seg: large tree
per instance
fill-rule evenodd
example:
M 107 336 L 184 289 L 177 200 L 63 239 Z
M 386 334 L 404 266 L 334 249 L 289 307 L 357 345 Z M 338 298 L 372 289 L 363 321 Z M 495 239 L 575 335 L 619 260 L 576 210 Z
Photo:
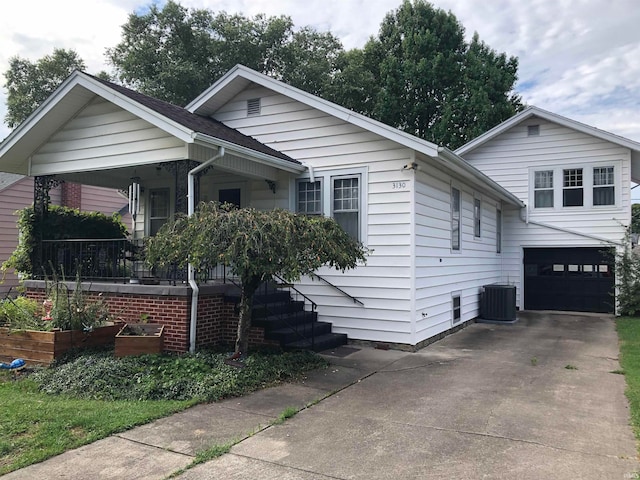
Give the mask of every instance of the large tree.
M 342 58 L 341 71 L 335 75 L 336 80 L 330 93 L 336 100 L 355 110 L 419 137 L 452 148 L 456 148 L 509 117 L 522 108 L 520 99 L 513 91 L 517 76 L 518 59 L 491 50 L 475 33 L 470 43 L 465 42 L 463 27 L 452 13 L 437 8 L 423 0 L 405 0 L 400 7 L 385 16 L 377 36 L 371 38 L 361 52 L 355 51 Z
M 251 208 L 238 209 L 228 204 L 221 205 L 217 202 L 201 203 L 193 215 L 179 217 L 176 221 L 165 224 L 156 236 L 149 239 L 146 249 L 146 260 L 153 265 L 163 266 L 174 263 L 184 267 L 190 262 L 198 272 L 224 263 L 241 281 L 241 293 L 236 353 L 247 353 L 253 296 L 260 285 L 278 276 L 289 282 L 297 281 L 302 275 L 309 274 L 326 264 L 342 271 L 355 268 L 359 261 L 364 261 L 367 251 L 360 243 L 353 239 L 331 218 L 299 215 L 282 209 L 262 211 Z
M 170 0 L 161 9 L 154 5 L 144 14 L 132 13 L 122 29 L 122 41 L 107 51 L 108 60 L 113 65 L 117 77 L 122 83 L 147 94 L 178 105 L 184 105 L 193 99 L 236 64 L 241 64 L 316 94 L 320 94 L 331 79 L 335 64 L 343 46 L 330 32 L 318 32 L 308 26 L 296 31 L 291 18 L 286 16 L 268 17 L 261 15 L 249 18 L 239 14 L 215 13 L 206 9 L 189 9 Z
M 47 55 L 34 62 L 17 56 L 11 57 L 9 69 L 5 72 L 7 97 L 7 113 L 4 120 L 7 125 L 12 128 L 20 124 L 76 69 L 81 70 L 87 69 L 85 63 L 74 50 L 55 48 L 52 55 Z

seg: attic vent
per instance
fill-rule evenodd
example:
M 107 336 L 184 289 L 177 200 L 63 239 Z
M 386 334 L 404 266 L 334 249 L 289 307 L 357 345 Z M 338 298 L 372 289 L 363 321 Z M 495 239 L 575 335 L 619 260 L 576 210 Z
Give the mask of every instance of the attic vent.
M 251 99 L 247 100 L 247 115 L 259 115 L 261 110 L 261 99 L 259 98 L 253 98 L 255 99 Z
M 539 136 L 540 134 L 540 130 L 539 125 L 529 125 L 527 128 L 528 136 Z

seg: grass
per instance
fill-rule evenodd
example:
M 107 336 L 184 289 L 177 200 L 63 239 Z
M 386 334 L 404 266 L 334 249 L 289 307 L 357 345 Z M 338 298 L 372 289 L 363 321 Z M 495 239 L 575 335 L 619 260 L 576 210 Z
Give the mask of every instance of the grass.
M 293 379 L 307 371 L 327 364 L 318 356 L 307 352 L 289 353 L 259 352 L 246 358 L 244 368 L 235 368 L 224 364 L 225 354 L 201 352 L 192 355 L 152 355 L 115 359 L 109 351 L 79 355 L 49 369 L 43 369 L 18 380 L 3 371 L 0 376 L 0 475 L 36 463 L 63 452 L 181 410 L 200 402 L 217 400 L 231 396 L 237 396 L 284 381 Z M 231 445 L 215 446 L 198 454 L 197 463 L 220 455 L 229 449 Z M 281 416 L 283 420 L 295 414 L 286 409 Z
M 625 375 L 627 386 L 625 393 L 629 401 L 632 425 L 636 438 L 640 440 L 640 318 L 626 317 L 621 317 L 616 322 L 618 334 L 620 341 L 620 359 L 621 369 L 611 372 Z
M 96 440 L 184 409 L 194 403 L 189 401 L 123 401 L 81 400 L 62 396 L 45 394 L 40 392 L 36 383 L 29 379 L 13 381 L 7 375 L 0 379 L 0 440 L 0 475 L 7 473 Z

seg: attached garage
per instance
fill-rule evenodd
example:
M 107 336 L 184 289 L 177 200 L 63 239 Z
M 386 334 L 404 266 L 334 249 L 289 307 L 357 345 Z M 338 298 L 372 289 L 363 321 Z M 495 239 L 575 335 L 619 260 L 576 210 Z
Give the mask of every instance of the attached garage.
M 524 248 L 525 277 L 524 282 L 524 309 L 529 310 L 553 310 L 612 313 L 615 305 L 613 294 L 615 281 L 613 265 L 613 249 L 602 247 L 585 248 Z

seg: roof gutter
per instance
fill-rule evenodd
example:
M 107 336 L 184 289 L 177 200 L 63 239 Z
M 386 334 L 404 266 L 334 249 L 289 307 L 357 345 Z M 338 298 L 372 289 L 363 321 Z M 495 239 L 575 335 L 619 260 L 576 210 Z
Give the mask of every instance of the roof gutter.
M 462 173 L 464 177 L 476 184 L 480 180 L 484 183 L 503 200 L 521 208 L 526 205 L 517 197 L 482 172 L 475 168 L 464 160 L 464 159 L 445 147 L 438 147 L 438 158 L 448 164 L 459 173 Z
M 189 337 L 190 343 L 189 349 L 190 353 L 194 353 L 196 344 L 197 309 L 199 294 L 199 287 L 195 279 L 195 270 L 193 264 L 189 261 L 188 268 L 188 282 L 192 290 L 190 322 L 190 333 Z M 202 163 L 188 172 L 188 216 L 192 216 L 195 210 L 195 175 L 199 172 L 208 167 L 225 155 L 225 148 L 220 146 L 216 155 L 208 160 Z
M 271 155 L 256 151 L 250 148 L 241 146 L 221 139 L 212 137 L 195 131 L 192 136 L 194 142 L 210 146 L 223 147 L 231 151 L 239 153 L 242 156 L 254 161 L 276 167 L 289 172 L 298 174 L 304 172 L 307 168 L 301 164 L 275 157 Z

